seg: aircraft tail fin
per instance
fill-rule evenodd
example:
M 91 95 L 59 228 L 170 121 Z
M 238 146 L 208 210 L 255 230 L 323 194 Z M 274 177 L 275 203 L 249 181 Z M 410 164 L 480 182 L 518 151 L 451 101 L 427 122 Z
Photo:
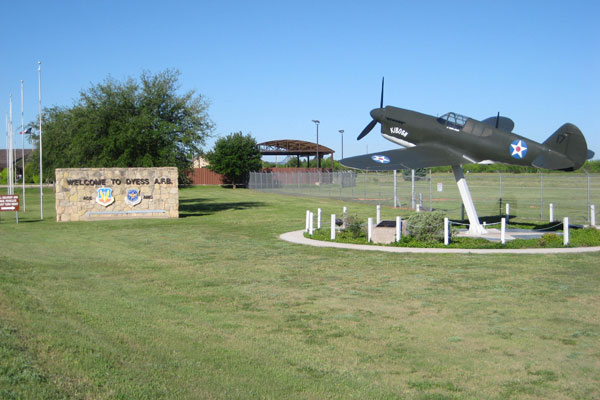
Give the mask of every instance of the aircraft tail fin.
M 549 149 L 541 154 L 534 160 L 533 165 L 540 168 L 570 171 L 579 169 L 585 162 L 589 155 L 585 138 L 579 129 L 574 125 L 570 123 L 566 123 L 550 136 L 543 144 Z

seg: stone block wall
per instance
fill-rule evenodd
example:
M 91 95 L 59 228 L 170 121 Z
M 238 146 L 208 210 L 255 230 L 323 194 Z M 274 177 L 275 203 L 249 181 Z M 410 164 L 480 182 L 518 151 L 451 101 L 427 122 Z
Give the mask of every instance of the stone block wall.
M 176 167 L 162 167 L 158 168 L 95 168 L 55 169 L 56 217 L 58 221 L 84 221 L 114 219 L 145 218 L 178 218 L 179 214 L 178 181 L 178 173 Z

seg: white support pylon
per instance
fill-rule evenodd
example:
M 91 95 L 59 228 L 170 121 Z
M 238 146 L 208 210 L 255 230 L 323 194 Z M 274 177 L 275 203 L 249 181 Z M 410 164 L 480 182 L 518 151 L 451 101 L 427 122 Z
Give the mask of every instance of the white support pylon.
M 468 234 L 474 236 L 481 236 L 487 232 L 479 222 L 477 214 L 469 189 L 461 166 L 459 164 L 452 167 L 455 178 L 469 221 L 469 229 Z

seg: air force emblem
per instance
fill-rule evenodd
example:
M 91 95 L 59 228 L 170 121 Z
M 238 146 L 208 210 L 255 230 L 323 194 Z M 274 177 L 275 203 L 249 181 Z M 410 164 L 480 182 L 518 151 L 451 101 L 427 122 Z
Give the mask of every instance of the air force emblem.
M 522 159 L 526 156 L 527 152 L 527 147 L 526 143 L 522 140 L 516 140 L 511 143 L 510 148 L 511 156 L 514 158 L 518 159 Z
M 102 187 L 97 189 L 97 193 L 96 202 L 101 205 L 105 207 L 113 203 L 115 199 L 114 198 L 112 194 L 112 189 L 110 188 Z
M 381 155 L 374 155 L 370 158 L 372 158 L 372 160 L 378 163 L 385 164 L 390 163 L 390 159 L 388 157 Z
M 142 201 L 142 199 L 140 195 L 140 191 L 137 189 L 128 189 L 127 191 L 127 195 L 125 199 L 125 201 L 128 205 L 133 206 L 137 205 L 138 204 Z

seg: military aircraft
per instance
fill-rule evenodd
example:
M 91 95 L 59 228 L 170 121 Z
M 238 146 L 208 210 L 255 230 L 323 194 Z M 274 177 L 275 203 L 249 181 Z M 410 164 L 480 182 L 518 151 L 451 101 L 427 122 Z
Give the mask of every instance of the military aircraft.
M 383 107 L 383 93 L 384 81 L 382 80 L 380 107 L 374 109 L 370 112 L 372 120 L 359 135 L 357 140 L 363 139 L 379 122 L 382 137 L 406 148 L 373 153 L 342 159 L 341 164 L 350 168 L 381 171 L 388 170 L 413 169 L 451 165 L 470 221 L 469 233 L 476 235 L 485 233 L 484 228 L 480 226 L 462 169 L 461 165 L 467 163 L 478 163 L 485 164 L 500 163 L 533 166 L 537 168 L 570 171 L 580 168 L 594 153 L 588 150 L 586 141 L 580 130 L 571 123 L 564 124 L 545 141 L 540 143 L 513 133 L 514 123 L 511 119 L 499 115 L 480 121 L 452 112 L 436 117 L 405 109 L 389 106 Z

